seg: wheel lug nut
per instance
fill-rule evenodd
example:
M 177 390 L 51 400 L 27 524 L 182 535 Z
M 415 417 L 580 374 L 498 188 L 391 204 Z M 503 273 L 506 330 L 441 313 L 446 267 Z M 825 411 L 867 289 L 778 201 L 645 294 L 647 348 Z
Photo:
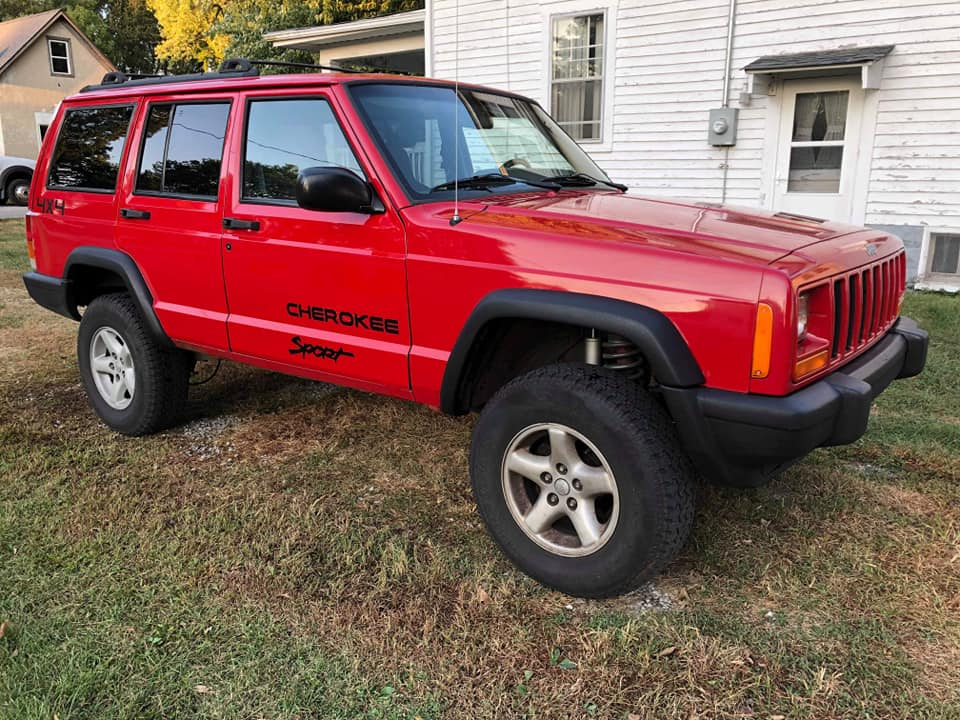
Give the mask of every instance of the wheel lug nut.
M 575 490 L 580 491 L 582 490 L 582 483 L 579 479 L 575 479 L 572 481 L 572 485 Z
M 562 463 L 557 463 L 556 467 L 557 471 L 560 475 L 563 475 L 567 473 L 567 467 Z
M 557 505 L 559 501 L 559 497 L 554 493 L 550 493 L 547 497 L 547 503 L 553 506 Z
M 548 472 L 543 472 L 540 477 L 542 481 L 546 484 L 547 484 L 551 483 L 553 479 L 551 474 Z
M 577 501 L 573 498 L 568 498 L 567 503 L 568 508 L 571 510 L 576 510 L 577 506 Z

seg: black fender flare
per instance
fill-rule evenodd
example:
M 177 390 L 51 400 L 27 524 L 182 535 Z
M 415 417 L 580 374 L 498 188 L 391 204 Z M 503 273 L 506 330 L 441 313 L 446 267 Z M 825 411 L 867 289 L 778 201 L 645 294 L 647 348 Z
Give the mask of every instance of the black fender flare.
M 0 175 L 0 197 L 5 197 L 7 184 L 12 176 L 24 175 L 32 181 L 34 170 L 28 166 L 22 165 L 14 165 L 5 169 Z
M 160 323 L 153 306 L 153 298 L 140 270 L 132 257 L 119 250 L 94 246 L 80 246 L 71 251 L 64 266 L 63 276 L 68 282 L 67 306 L 75 318 L 79 318 L 75 296 L 72 291 L 74 287 L 71 276 L 72 269 L 80 267 L 91 267 L 110 271 L 119 276 L 136 304 L 151 334 L 161 345 L 172 348 L 174 345 Z
M 702 371 L 684 339 L 672 321 L 656 309 L 622 300 L 601 296 L 562 291 L 518 288 L 493 291 L 478 302 L 465 324 L 448 359 L 441 386 L 440 409 L 449 414 L 462 414 L 468 411 L 461 395 L 461 381 L 464 369 L 480 331 L 490 321 L 501 319 L 533 319 L 564 323 L 621 335 L 637 345 L 650 364 L 653 373 L 661 384 L 673 387 L 694 387 L 705 383 Z

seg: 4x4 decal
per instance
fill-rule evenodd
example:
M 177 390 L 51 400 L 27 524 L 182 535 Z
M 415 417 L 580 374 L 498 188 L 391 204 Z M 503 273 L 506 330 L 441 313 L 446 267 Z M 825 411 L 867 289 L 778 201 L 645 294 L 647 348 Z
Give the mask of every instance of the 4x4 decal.
M 299 336 L 295 336 L 290 339 L 294 346 L 288 352 L 292 355 L 300 355 L 302 359 L 309 355 L 321 359 L 328 359 L 336 363 L 340 357 L 355 357 L 353 353 L 344 350 L 342 346 L 336 349 L 329 347 L 307 343 L 303 342 Z
M 309 305 L 301 305 L 295 302 L 289 302 L 286 306 L 286 311 L 289 316 L 296 318 L 308 318 L 316 322 L 337 324 L 346 327 L 355 327 L 388 334 L 399 334 L 399 321 L 395 319 L 385 318 L 376 315 L 360 314 L 348 311 L 339 311 L 331 308 Z
M 35 210 L 40 213 L 47 214 L 51 214 L 58 213 L 64 216 L 65 212 L 65 204 L 63 199 L 55 198 L 39 198 L 35 204 Z

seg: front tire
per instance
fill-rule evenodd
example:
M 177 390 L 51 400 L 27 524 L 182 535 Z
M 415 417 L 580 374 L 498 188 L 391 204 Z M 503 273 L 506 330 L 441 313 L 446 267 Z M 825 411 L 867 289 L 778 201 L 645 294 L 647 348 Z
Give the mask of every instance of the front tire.
M 476 502 L 487 527 L 507 556 L 524 572 L 544 584 L 572 595 L 587 597 L 609 597 L 628 592 L 656 575 L 677 555 L 687 539 L 693 521 L 695 473 L 683 451 L 666 411 L 639 385 L 602 368 L 576 365 L 552 365 L 523 375 L 504 386 L 485 407 L 474 430 L 471 451 L 471 475 Z
M 83 315 L 79 329 L 77 350 L 81 378 L 91 405 L 101 419 L 111 428 L 125 435 L 138 436 L 153 433 L 171 426 L 178 420 L 186 401 L 192 356 L 185 351 L 164 349 L 150 335 L 133 300 L 126 294 L 110 294 L 94 298 Z

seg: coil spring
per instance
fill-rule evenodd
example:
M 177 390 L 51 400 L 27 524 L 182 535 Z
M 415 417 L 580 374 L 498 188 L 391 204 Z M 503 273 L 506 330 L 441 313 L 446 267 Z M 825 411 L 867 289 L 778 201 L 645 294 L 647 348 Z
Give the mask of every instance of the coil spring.
M 648 372 L 645 360 L 636 345 L 621 336 L 613 334 L 603 335 L 602 344 L 602 366 L 621 373 L 626 377 L 632 380 L 647 380 Z

